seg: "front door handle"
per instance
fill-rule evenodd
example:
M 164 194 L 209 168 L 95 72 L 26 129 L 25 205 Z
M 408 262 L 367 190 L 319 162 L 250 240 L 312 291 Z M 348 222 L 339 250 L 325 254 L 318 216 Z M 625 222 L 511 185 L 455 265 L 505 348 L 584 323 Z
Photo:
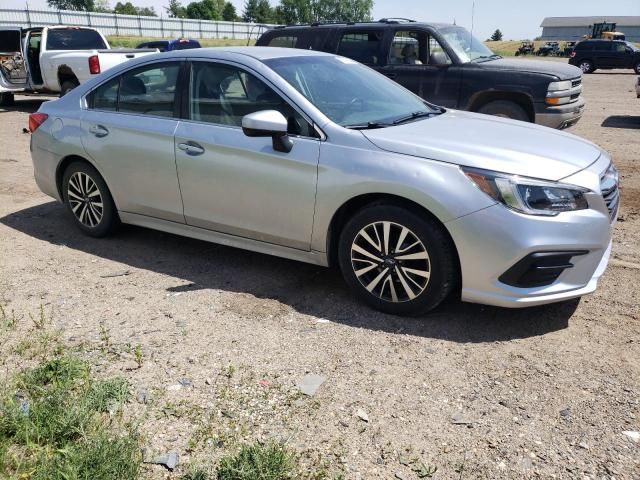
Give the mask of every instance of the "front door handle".
M 189 155 L 195 156 L 203 154 L 205 152 L 204 148 L 194 142 L 190 142 L 188 143 L 182 143 L 178 144 L 178 148 L 180 149 Z
M 109 134 L 109 130 L 105 127 L 101 125 L 95 125 L 91 127 L 90 126 L 89 132 L 99 138 L 105 137 Z
M 389 72 L 385 73 L 384 74 L 384 75 L 391 79 L 393 79 L 397 78 L 397 73 Z

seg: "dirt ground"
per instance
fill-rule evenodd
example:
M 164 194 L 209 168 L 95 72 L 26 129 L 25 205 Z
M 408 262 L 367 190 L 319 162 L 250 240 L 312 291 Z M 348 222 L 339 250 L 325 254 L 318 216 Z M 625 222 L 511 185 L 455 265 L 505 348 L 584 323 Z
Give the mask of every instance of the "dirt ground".
M 91 361 L 99 375 L 123 375 L 131 381 L 133 397 L 126 413 L 137 421 L 150 453 L 179 452 L 181 465 L 212 462 L 242 441 L 273 438 L 285 441 L 320 478 L 373 479 L 423 479 L 436 467 L 435 479 L 559 478 L 640 479 L 640 445 L 622 432 L 640 430 L 640 104 L 633 90 L 634 75 L 615 71 L 586 76 L 584 86 L 588 105 L 584 118 L 571 132 L 594 141 L 610 152 L 622 174 L 622 210 L 615 232 L 614 258 L 596 293 L 579 301 L 520 311 L 513 311 L 451 302 L 425 318 L 405 319 L 375 313 L 352 299 L 337 272 L 130 226 L 110 239 L 94 240 L 80 234 L 61 206 L 39 192 L 35 184 L 29 152 L 29 134 L 22 133 L 29 113 L 37 109 L 41 100 L 18 96 L 16 106 L 0 112 L 0 297 L 6 312 L 14 311 L 18 321 L 14 329 L 0 327 L 0 379 L 33 362 L 47 345 L 37 344 L 38 328 L 58 333 L 62 341 Z M 296 385 L 309 373 L 327 378 L 313 397 L 301 395 Z M 147 478 L 178 478 L 182 465 L 173 474 L 158 466 L 145 466 Z M 46 326 L 37 326 L 41 307 Z

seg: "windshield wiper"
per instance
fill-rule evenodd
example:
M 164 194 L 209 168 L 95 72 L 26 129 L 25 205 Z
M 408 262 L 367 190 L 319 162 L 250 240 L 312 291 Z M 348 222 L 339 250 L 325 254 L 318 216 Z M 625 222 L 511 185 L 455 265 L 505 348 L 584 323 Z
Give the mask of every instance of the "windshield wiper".
M 439 114 L 435 112 L 418 111 L 411 114 L 397 119 L 392 122 L 393 125 L 398 125 L 403 123 L 421 118 L 433 116 Z
M 486 55 L 477 57 L 471 61 L 474 62 L 475 62 L 479 60 L 486 61 L 488 61 L 498 59 L 502 59 L 503 57 L 499 55 L 495 54 L 488 56 Z
M 356 130 L 378 129 L 388 127 L 389 125 L 390 124 L 375 122 L 366 122 L 368 123 L 360 124 L 344 125 L 344 128 Z

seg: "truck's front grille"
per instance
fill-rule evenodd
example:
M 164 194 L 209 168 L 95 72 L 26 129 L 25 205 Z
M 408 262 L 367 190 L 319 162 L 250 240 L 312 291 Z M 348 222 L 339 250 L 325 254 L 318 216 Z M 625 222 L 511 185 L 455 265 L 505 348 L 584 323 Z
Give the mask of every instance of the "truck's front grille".
M 619 181 L 618 172 L 612 163 L 601 177 L 600 182 L 601 192 L 609 213 L 610 219 L 613 223 L 617 215 L 620 203 L 620 197 L 618 185 Z
M 572 88 L 574 88 L 580 86 L 582 84 L 582 80 L 581 78 L 579 79 L 572 80 Z

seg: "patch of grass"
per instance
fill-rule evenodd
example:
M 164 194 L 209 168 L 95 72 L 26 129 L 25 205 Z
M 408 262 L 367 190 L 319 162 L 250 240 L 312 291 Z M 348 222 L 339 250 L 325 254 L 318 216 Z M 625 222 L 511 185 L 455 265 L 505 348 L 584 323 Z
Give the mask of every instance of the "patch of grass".
M 101 381 L 91 378 L 89 366 L 77 358 L 68 356 L 55 358 L 21 374 L 0 388 L 0 478 L 42 480 L 90 479 L 94 480 L 133 479 L 138 477 L 140 465 L 138 440 L 136 434 L 108 414 L 118 411 L 128 396 L 128 385 L 124 379 L 118 378 Z
M 192 468 L 186 473 L 180 477 L 180 480 L 210 480 L 210 475 L 206 470 L 202 468 Z
M 21 317 L 18 317 L 13 309 L 9 312 L 7 309 L 7 307 L 0 303 L 0 328 L 11 329 L 15 328 L 19 320 L 21 320 Z
M 275 443 L 244 445 L 236 455 L 223 457 L 216 471 L 217 480 L 285 480 L 294 478 L 296 463 L 295 457 L 282 445 Z

